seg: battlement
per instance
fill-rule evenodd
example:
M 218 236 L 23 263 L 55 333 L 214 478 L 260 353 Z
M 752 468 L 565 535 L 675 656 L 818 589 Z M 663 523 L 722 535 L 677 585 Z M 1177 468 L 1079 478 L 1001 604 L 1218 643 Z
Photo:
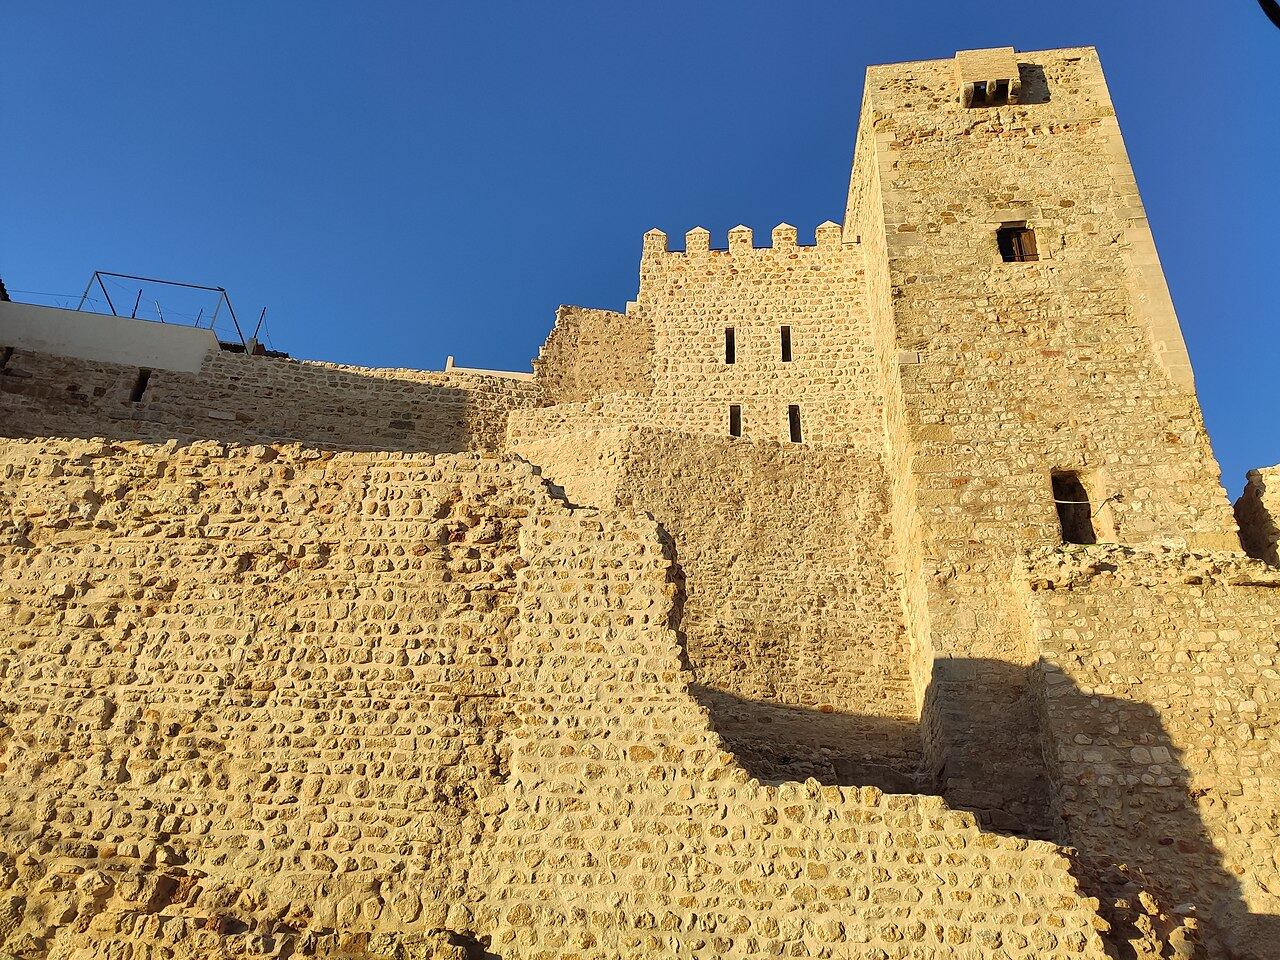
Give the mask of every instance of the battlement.
M 744 225 L 735 226 L 727 232 L 727 247 L 712 248 L 710 231 L 700 226 L 694 227 L 685 233 L 685 250 L 670 250 L 668 234 L 655 227 L 644 234 L 643 253 L 645 259 L 662 254 L 678 256 L 715 255 L 739 256 L 761 251 L 789 253 L 799 250 L 834 250 L 842 248 L 842 227 L 829 219 L 815 228 L 815 244 L 799 244 L 797 228 L 787 223 L 780 223 L 771 230 L 769 244 L 757 245 L 753 229 Z

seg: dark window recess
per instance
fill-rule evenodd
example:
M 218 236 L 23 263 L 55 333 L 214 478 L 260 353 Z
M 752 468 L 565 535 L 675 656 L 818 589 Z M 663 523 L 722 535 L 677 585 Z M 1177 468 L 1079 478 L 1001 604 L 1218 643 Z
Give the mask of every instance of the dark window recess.
M 792 361 L 792 346 L 791 329 L 789 325 L 783 325 L 780 329 L 781 359 L 784 363 Z
M 736 337 L 734 328 L 729 327 L 725 329 L 725 362 L 731 364 L 736 362 Z
M 1038 257 L 1034 231 L 1023 224 L 1008 224 L 999 228 L 997 232 L 998 246 L 1003 262 L 1026 262 L 1037 261 Z
M 1092 509 L 1086 489 L 1077 474 L 1072 471 L 1052 474 L 1052 491 L 1061 530 L 1062 538 L 1065 543 L 1084 544 L 1093 544 L 1097 542 L 1093 521 Z
M 729 405 L 729 432 L 732 437 L 741 437 L 742 433 L 741 406 L 736 404 Z
M 788 405 L 788 415 L 789 435 L 791 442 L 802 442 L 802 434 L 800 416 L 800 409 L 798 405 Z
M 131 393 L 130 401 L 136 403 L 141 401 L 148 386 L 151 375 L 151 371 L 146 369 L 140 369 Z
M 0 370 L 6 369 L 14 353 L 14 348 L 11 346 L 5 346 L 0 353 Z
M 965 103 L 970 107 L 978 107 L 1003 105 L 1009 103 L 1010 83 L 1008 79 L 992 81 L 980 81 L 973 83 L 971 92 L 966 88 Z

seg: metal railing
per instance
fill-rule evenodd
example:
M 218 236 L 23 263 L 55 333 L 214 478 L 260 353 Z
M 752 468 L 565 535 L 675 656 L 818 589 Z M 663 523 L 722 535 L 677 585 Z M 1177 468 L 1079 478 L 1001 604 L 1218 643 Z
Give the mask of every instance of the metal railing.
M 222 287 L 197 284 L 95 270 L 75 310 L 82 310 L 96 282 L 112 315 L 120 316 L 104 281 L 103 277 L 149 284 L 158 284 L 195 290 L 200 290 L 219 294 L 208 321 L 208 328 L 213 330 L 224 304 L 233 324 L 241 345 L 246 346 L 248 341 L 245 337 L 226 289 Z M 136 319 L 144 289 L 140 287 L 129 317 Z M 203 306 L 192 325 L 203 328 Z M 167 322 L 157 300 L 155 304 L 159 322 Z M 265 306 L 254 334 L 255 339 L 261 327 L 266 312 Z

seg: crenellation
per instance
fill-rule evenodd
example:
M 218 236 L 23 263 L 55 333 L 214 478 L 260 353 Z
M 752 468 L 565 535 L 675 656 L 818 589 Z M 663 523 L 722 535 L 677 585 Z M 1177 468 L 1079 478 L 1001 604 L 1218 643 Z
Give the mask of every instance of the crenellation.
M 674 252 L 660 229 L 643 234 L 638 294 L 620 311 L 561 305 L 532 372 L 383 370 L 229 353 L 200 331 L 147 342 L 147 323 L 75 313 L 0 303 L 0 415 L 0 956 L 36 958 L 549 958 L 817 956 L 903 960 L 1147 957 L 1268 960 L 1280 955 L 1280 600 L 1274 470 L 1254 471 L 1232 513 L 1202 419 L 1189 361 L 1096 52 L 1090 47 L 1029 53 L 1006 47 L 868 69 L 843 221 L 820 224 L 810 245 L 782 222 L 765 243 L 740 224 L 718 246 L 701 226 Z

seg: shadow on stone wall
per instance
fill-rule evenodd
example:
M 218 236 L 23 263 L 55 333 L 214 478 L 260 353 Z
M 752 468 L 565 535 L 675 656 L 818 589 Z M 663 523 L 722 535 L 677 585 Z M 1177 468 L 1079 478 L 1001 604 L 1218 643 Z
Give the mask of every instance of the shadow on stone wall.
M 1051 94 L 1044 69 L 1041 65 L 1025 63 L 1018 63 L 1021 85 L 1019 104 L 1030 105 L 1048 103 L 1051 98 Z
M 918 724 L 894 719 L 815 710 L 750 700 L 704 686 L 693 685 L 690 692 L 710 713 L 712 727 L 744 768 L 762 782 L 802 781 L 811 777 L 826 785 L 875 786 L 888 793 L 923 793 L 919 777 L 920 752 Z
M 944 796 L 952 807 L 973 812 L 986 830 L 1035 839 L 1059 840 L 1060 825 L 1051 811 L 1049 782 L 1042 748 L 1040 699 L 1035 675 L 1024 666 L 984 658 L 946 658 L 935 661 L 924 701 L 920 731 L 927 763 L 921 779 L 931 792 Z
M 767 783 L 813 778 L 828 785 L 873 785 L 885 791 L 942 795 L 952 808 L 973 812 L 985 830 L 1009 835 L 1047 839 L 1073 847 L 1073 869 L 1085 894 L 1099 899 L 1120 958 L 1153 956 L 1280 960 L 1280 917 L 1249 914 L 1237 877 L 1230 872 L 1201 815 L 1189 775 L 1156 710 L 1147 704 L 1085 693 L 1048 665 L 1021 666 L 994 660 L 960 658 L 938 661 L 927 697 L 924 724 L 818 711 L 749 700 L 696 684 L 691 693 L 709 712 L 713 727 L 747 772 Z M 936 738 L 930 754 L 943 758 L 935 770 L 921 762 L 921 740 Z M 1142 954 L 1128 941 L 1165 942 L 1168 954 Z
M 1280 916 L 1251 914 L 1243 900 L 1240 882 L 1225 862 L 1200 813 L 1199 791 L 1155 708 L 1145 703 L 1084 692 L 1054 666 L 1043 662 L 1031 668 L 1037 689 L 1042 693 L 1045 774 L 1061 824 L 1063 842 L 1075 847 L 1078 878 L 1087 894 L 1098 897 L 1113 927 L 1133 933 L 1151 921 L 1137 899 L 1137 889 L 1149 890 L 1174 917 L 1192 913 L 1203 927 L 1204 956 L 1248 960 L 1280 959 Z M 1201 956 L 1191 952 L 1172 956 Z

